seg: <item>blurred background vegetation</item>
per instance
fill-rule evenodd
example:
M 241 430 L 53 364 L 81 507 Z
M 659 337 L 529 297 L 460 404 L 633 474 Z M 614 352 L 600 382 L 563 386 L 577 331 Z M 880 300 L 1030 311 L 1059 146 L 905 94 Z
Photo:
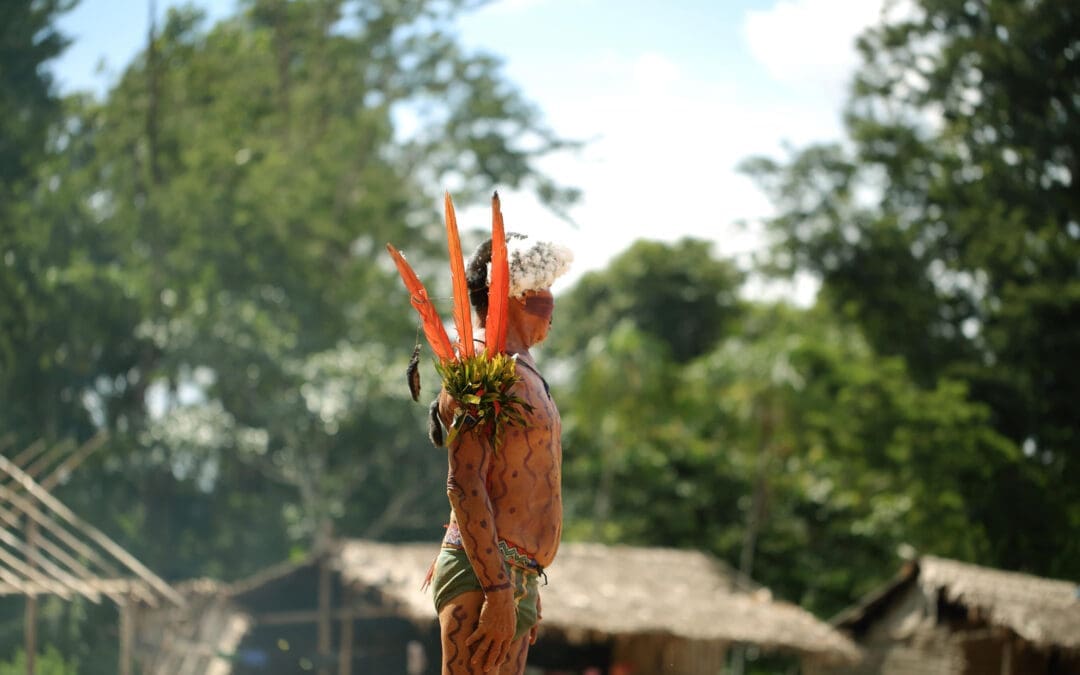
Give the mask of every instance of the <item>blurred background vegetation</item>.
M 447 27 L 466 0 L 245 0 L 234 17 L 209 26 L 196 9 L 173 10 L 105 98 L 57 95 L 46 65 L 66 47 L 55 25 L 68 0 L 14 0 L 0 5 L 0 442 L 4 451 L 110 431 L 110 442 L 55 491 L 61 499 L 170 581 L 208 575 L 229 581 L 309 550 L 322 535 L 435 541 L 446 516 L 444 459 L 424 439 L 424 408 L 410 402 L 403 375 L 417 329 L 398 281 L 381 254 L 384 241 L 404 242 L 426 280 L 445 278 L 437 196 L 449 186 L 460 203 L 480 202 L 496 186 L 530 190 L 559 215 L 579 193 L 537 169 L 537 159 L 575 143 L 555 136 L 493 58 L 463 50 Z M 892 574 L 902 552 L 918 551 L 1062 578 L 1080 578 L 1080 154 L 1080 11 L 1070 2 L 919 0 L 909 18 L 867 31 L 847 113 L 844 143 L 795 149 L 785 161 L 748 157 L 743 167 L 772 199 L 771 247 L 754 272 L 782 277 L 809 272 L 823 284 L 812 308 L 754 300 L 744 291 L 745 270 L 701 241 L 639 242 L 559 296 L 553 336 L 540 355 L 564 415 L 568 538 L 706 549 L 825 619 Z M 77 603 L 45 603 L 40 632 L 56 672 L 109 673 L 115 662 L 115 609 Z M 0 657 L 16 667 L 22 629 L 21 600 L 0 603 Z M 396 137 L 392 108 L 402 102 L 419 112 L 419 128 L 405 143 Z

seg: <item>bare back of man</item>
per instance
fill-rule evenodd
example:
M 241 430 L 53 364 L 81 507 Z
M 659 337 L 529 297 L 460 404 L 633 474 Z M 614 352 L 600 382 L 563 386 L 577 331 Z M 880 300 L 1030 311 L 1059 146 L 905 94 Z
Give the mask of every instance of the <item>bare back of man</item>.
M 545 338 L 551 315 L 538 317 L 525 311 L 525 300 L 511 301 L 507 351 L 517 354 L 517 373 L 520 379 L 512 391 L 531 406 L 523 426 L 508 427 L 497 452 L 488 437 L 463 430 L 449 449 L 448 493 L 452 507 L 451 521 L 446 544 L 463 548 L 479 588 L 460 592 L 443 602 L 439 609 L 443 655 L 443 675 L 452 675 L 494 672 L 519 675 L 523 673 L 530 643 L 534 642 L 540 613 L 537 577 L 555 558 L 562 530 L 561 469 L 561 423 L 556 406 L 527 349 Z M 452 419 L 456 403 L 445 394 L 440 397 L 440 413 L 444 421 Z M 537 293 L 551 301 L 548 290 Z M 522 606 L 535 602 L 535 608 Z

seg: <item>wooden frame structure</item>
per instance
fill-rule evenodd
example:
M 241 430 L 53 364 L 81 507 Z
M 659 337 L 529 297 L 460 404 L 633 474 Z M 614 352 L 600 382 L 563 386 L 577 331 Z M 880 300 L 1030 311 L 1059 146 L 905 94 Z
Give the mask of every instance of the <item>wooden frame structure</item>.
M 83 520 L 51 494 L 51 490 L 108 439 L 106 433 L 100 433 L 79 447 L 67 440 L 51 446 L 40 439 L 12 457 L 0 454 L 0 589 L 0 595 L 22 595 L 26 597 L 25 640 L 28 675 L 33 675 L 37 648 L 37 615 L 38 595 L 55 595 L 66 600 L 82 597 L 96 604 L 108 597 L 119 609 L 120 675 L 132 675 L 134 627 L 132 612 L 136 604 L 158 606 L 163 602 L 184 605 L 183 597 L 104 533 Z M 12 442 L 0 443 L 0 453 Z

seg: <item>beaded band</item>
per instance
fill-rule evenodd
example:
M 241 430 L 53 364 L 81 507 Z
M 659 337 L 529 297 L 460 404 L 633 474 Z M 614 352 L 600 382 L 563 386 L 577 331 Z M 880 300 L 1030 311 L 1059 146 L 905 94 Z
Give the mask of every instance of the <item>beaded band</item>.
M 505 540 L 500 538 L 497 543 L 500 552 L 505 561 L 511 565 L 537 573 L 542 573 L 543 569 L 541 565 L 521 548 Z M 443 545 L 455 548 L 464 548 L 460 530 L 457 523 L 450 523 L 443 541 Z

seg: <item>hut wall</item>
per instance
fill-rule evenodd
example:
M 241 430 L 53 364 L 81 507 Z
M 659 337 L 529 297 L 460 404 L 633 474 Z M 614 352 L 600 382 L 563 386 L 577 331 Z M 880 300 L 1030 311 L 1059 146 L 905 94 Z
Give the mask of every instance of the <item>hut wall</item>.
M 136 618 L 136 653 L 139 663 L 139 671 L 145 675 L 227 675 L 231 669 L 229 662 L 220 656 L 234 651 L 250 628 L 251 620 L 236 608 L 214 597 L 198 596 L 190 598 L 187 608 L 139 608 Z
M 615 666 L 628 665 L 633 673 L 648 673 L 658 675 L 713 675 L 723 670 L 726 650 L 726 645 L 718 641 L 689 640 L 665 635 L 643 635 L 634 637 L 620 638 L 615 641 L 612 657 L 612 661 Z
M 804 671 L 810 675 L 964 675 L 964 654 L 961 646 L 950 639 L 947 633 L 935 627 L 936 602 L 924 595 L 918 587 L 913 585 L 909 590 L 896 600 L 887 612 L 878 618 L 857 641 L 863 653 L 863 658 L 858 664 L 843 666 L 814 663 L 804 663 Z
M 1070 656 L 1038 650 L 1013 636 L 1007 630 L 972 625 L 964 619 L 966 612 L 953 611 L 952 615 L 938 617 L 938 598 L 925 596 L 918 586 L 914 585 L 883 614 L 875 618 L 865 633 L 856 639 L 864 655 L 859 665 L 837 666 L 804 661 L 804 675 L 992 675 L 1080 675 L 1080 657 L 1072 661 Z

